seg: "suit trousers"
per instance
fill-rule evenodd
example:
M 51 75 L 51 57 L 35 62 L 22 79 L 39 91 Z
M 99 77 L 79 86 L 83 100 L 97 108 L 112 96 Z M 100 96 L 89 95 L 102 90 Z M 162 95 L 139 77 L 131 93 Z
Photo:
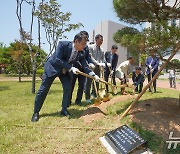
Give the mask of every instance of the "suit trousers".
M 108 71 L 107 69 L 104 73 L 104 77 L 105 81 L 109 82 L 108 81 L 110 73 L 109 69 Z M 116 85 L 115 76 L 115 70 L 112 75 L 112 82 L 115 86 Z M 108 85 L 106 83 L 106 88 L 107 92 L 109 92 Z
M 71 104 L 72 95 L 73 93 L 75 84 L 77 79 L 78 79 L 78 90 L 77 91 L 75 103 L 77 103 L 77 104 L 81 102 L 83 94 L 83 93 L 85 82 L 86 77 L 85 77 L 81 75 L 77 75 L 73 74 L 72 84 L 71 85 L 72 87 L 71 88 L 70 103 Z
M 170 87 L 174 86 L 175 89 L 176 87 L 176 81 L 175 77 L 170 77 L 169 79 Z
M 141 82 L 137 85 L 137 86 L 135 90 L 135 91 L 140 93 L 141 92 L 143 87 L 143 82 L 145 81 Z
M 155 79 L 153 83 L 154 91 L 156 91 L 156 83 L 157 81 Z M 148 84 L 151 80 L 151 75 L 149 74 L 147 74 L 148 80 Z M 152 74 L 152 78 L 153 78 L 155 74 Z M 149 89 L 150 91 L 150 86 Z
M 52 76 L 53 77 L 48 77 L 46 73 L 44 72 L 42 79 L 42 82 L 40 88 L 37 93 L 36 95 L 34 107 L 34 113 L 36 113 L 40 112 L 40 111 L 42 107 L 46 97 L 53 82 L 56 77 L 60 77 L 59 78 L 62 84 L 63 90 L 63 91 L 62 108 L 65 109 L 68 107 L 68 103 L 70 102 L 70 98 L 71 90 L 70 92 L 71 87 L 71 83 L 72 79 L 69 73 L 64 74 L 60 74 Z
M 90 99 L 90 93 L 92 81 L 92 79 L 88 78 L 87 77 L 85 88 L 85 97 L 86 101 L 88 99 Z M 96 66 L 94 70 L 94 73 L 99 76 L 100 76 L 100 71 L 99 66 Z M 93 86 L 92 94 L 96 97 L 96 91 L 95 93 L 94 83 Z M 98 90 L 99 88 L 99 83 L 96 82 L 96 86 Z

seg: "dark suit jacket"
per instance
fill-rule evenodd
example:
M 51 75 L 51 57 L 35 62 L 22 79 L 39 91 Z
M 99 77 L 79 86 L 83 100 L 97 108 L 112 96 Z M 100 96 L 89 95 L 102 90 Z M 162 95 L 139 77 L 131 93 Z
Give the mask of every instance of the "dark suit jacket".
M 88 67 L 87 63 L 85 59 L 85 52 L 83 51 L 79 51 L 76 58 L 70 63 L 68 63 L 68 61 L 71 55 L 72 51 L 72 46 L 73 42 L 65 41 L 60 41 L 56 50 L 53 54 L 47 61 L 45 64 L 44 69 L 48 77 L 50 77 L 58 74 L 63 71 L 61 70 L 64 68 L 68 73 L 68 70 L 72 67 L 73 63 L 77 62 L 78 61 L 82 66 L 85 72 L 88 73 L 92 71 L 88 68 Z
M 84 49 L 85 59 L 89 65 L 89 63 L 93 63 L 91 57 L 89 53 L 89 49 L 87 45 Z M 79 61 L 76 62 L 72 65 L 77 68 L 81 71 L 85 71 L 83 70 L 83 66 L 81 65 Z
M 117 66 L 118 60 L 118 55 L 115 53 L 112 58 L 112 60 L 111 67 L 113 71 L 115 71 Z M 111 51 L 107 51 L 105 54 L 105 59 L 107 64 L 108 63 L 110 63 L 111 53 Z M 109 69 L 107 65 L 106 63 L 106 69 L 105 67 L 106 71 L 110 70 Z
M 154 70 L 152 74 L 154 75 L 155 74 L 158 72 L 159 60 L 159 59 L 160 58 L 156 57 L 153 59 L 150 55 L 146 60 L 145 66 L 146 64 L 147 69 L 146 73 L 149 74 L 150 74 L 150 70 L 148 66 L 151 65 Z
M 145 80 L 144 76 L 142 72 L 138 75 L 136 75 L 135 71 L 133 71 L 132 76 L 133 83 L 136 83 L 135 87 L 136 86 L 142 82 L 146 81 Z

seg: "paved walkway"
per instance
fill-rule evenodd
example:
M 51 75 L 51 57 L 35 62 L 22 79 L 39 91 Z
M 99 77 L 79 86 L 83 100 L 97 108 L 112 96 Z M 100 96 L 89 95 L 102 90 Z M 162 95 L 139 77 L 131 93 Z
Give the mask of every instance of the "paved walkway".
M 172 88 L 170 88 L 169 81 L 170 80 L 164 79 L 166 80 L 162 80 L 158 79 L 157 82 L 157 87 L 166 88 L 170 89 L 179 90 L 180 92 L 180 80 L 177 80 L 176 83 L 176 89 Z M 18 77 L 0 77 L 0 81 L 17 81 L 18 83 Z M 30 77 L 22 77 L 22 81 L 30 81 L 33 79 Z M 147 78 L 144 84 L 144 87 L 146 83 L 147 85 Z M 38 76 L 37 79 L 37 80 L 41 80 Z M 117 82 L 119 82 L 118 79 Z
M 173 89 L 175 88 L 170 88 L 170 85 L 168 80 L 157 80 L 157 87 L 164 88 Z M 179 90 L 180 92 L 180 81 L 178 81 L 180 80 L 176 81 L 176 89 L 174 90 Z
M 160 75 L 158 80 L 157 81 L 157 87 L 166 88 L 170 89 L 174 89 L 175 88 L 170 88 L 169 80 L 168 77 L 169 79 L 169 74 L 168 73 L 164 73 L 164 75 Z M 178 80 L 176 80 L 176 89 L 174 90 L 180 90 L 180 79 L 179 81 L 180 77 L 180 74 L 176 74 L 176 76 Z M 166 80 L 161 80 L 161 79 L 165 79 Z

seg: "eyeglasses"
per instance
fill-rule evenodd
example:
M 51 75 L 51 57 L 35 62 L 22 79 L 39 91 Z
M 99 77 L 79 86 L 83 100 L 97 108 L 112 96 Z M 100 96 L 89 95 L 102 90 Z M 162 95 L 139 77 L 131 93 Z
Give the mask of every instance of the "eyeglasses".
M 114 49 L 119 49 L 117 48 L 111 48 Z

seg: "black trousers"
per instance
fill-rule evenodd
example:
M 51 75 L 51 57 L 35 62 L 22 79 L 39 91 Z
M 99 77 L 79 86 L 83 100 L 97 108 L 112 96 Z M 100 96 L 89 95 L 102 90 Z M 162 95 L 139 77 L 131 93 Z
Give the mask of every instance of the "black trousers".
M 89 99 L 90 99 L 90 92 L 92 83 L 92 79 L 88 78 L 86 79 L 85 92 L 85 96 L 86 100 Z M 100 71 L 99 66 L 96 66 L 94 70 L 94 73 L 99 76 L 100 76 Z M 96 93 L 95 88 L 93 83 L 92 94 L 93 95 L 96 97 Z M 97 91 L 99 88 L 99 84 L 100 83 L 96 82 Z
M 157 81 L 155 80 L 154 79 L 153 86 L 155 92 L 156 90 L 156 85 Z M 148 80 L 148 84 L 151 80 L 151 75 L 149 74 L 147 74 Z M 152 74 L 152 78 L 153 78 L 155 74 Z M 150 88 L 149 86 L 149 90 L 152 90 Z
M 71 90 L 70 92 L 71 86 L 72 77 L 68 74 L 70 73 L 62 74 L 60 74 L 50 77 L 49 78 L 45 72 L 42 77 L 42 82 L 40 88 L 37 93 L 36 95 L 34 107 L 34 113 L 36 113 L 40 112 L 40 111 L 42 107 L 46 97 L 53 82 L 56 77 L 60 77 L 59 78 L 62 84 L 63 88 L 63 93 L 62 104 L 62 108 L 65 109 L 68 107 L 68 103 L 70 102 L 70 98 Z
M 108 81 L 110 73 L 109 69 L 108 71 L 107 69 L 104 73 L 104 77 L 105 81 L 109 82 Z M 115 86 L 116 85 L 115 76 L 115 70 L 112 75 L 112 82 Z M 106 88 L 107 92 L 109 92 L 108 85 L 106 83 Z
M 136 86 L 135 91 L 140 93 L 141 92 L 143 87 L 143 82 L 145 81 L 141 82 Z
M 73 94 L 74 89 L 77 78 L 78 80 L 78 90 L 77 91 L 75 103 L 77 103 L 77 104 L 81 102 L 83 94 L 85 82 L 86 77 L 85 77 L 81 75 L 75 75 L 74 73 L 71 86 L 70 102 L 69 106 L 70 105 L 71 105 L 72 94 Z

